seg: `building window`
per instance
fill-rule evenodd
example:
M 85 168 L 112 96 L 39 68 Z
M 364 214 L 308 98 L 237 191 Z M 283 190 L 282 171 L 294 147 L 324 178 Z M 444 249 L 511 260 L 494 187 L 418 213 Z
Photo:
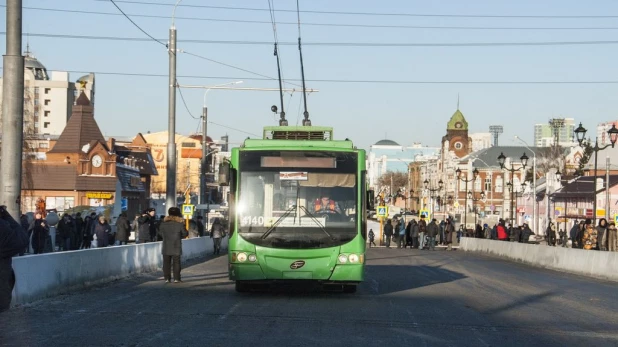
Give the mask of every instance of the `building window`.
M 73 197 L 46 197 L 46 209 L 55 209 L 59 212 L 62 212 L 68 209 L 75 207 L 75 198 Z
M 50 111 L 44 111 L 44 117 L 49 117 L 50 115 Z
M 39 87 L 35 87 L 34 90 L 35 97 L 36 96 L 40 95 L 39 94 Z
M 39 142 L 39 148 L 45 149 L 49 148 L 49 143 L 45 142 L 41 142 L 40 144 Z
M 51 100 L 47 99 L 44 101 L 44 105 L 50 105 Z
M 183 142 L 181 146 L 184 147 L 190 147 L 192 148 L 196 147 L 196 143 L 194 142 Z
M 498 193 L 502 193 L 503 189 L 503 181 L 502 177 L 498 177 L 496 180 L 495 185 L 495 192 Z
M 484 189 L 486 192 L 490 192 L 492 188 L 491 187 L 492 183 L 491 176 L 489 176 L 485 178 Z
M 454 147 L 458 150 L 463 148 L 463 144 L 461 142 L 457 142 Z
M 481 190 L 481 186 L 482 180 L 480 177 L 478 178 L 474 181 L 474 188 L 475 192 L 479 192 Z
M 44 128 L 48 128 L 48 127 L 50 124 L 50 122 L 44 122 Z
M 45 88 L 44 92 L 45 94 L 49 94 L 51 90 L 50 88 Z
M 35 98 L 34 101 L 34 105 L 37 106 L 39 105 L 39 101 L 38 98 Z

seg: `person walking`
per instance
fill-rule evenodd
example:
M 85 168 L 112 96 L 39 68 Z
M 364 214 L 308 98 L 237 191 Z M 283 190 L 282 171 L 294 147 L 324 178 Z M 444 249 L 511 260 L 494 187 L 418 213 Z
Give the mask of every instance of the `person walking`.
M 377 247 L 377 246 L 374 241 L 375 238 L 375 234 L 372 229 L 370 229 L 368 234 L 369 238 L 369 247 L 371 248 L 373 243 L 373 247 Z
M 391 236 L 392 238 L 393 232 L 393 228 L 392 221 L 389 219 L 384 227 L 384 231 L 385 241 L 386 248 L 390 248 Z
M 106 220 L 105 215 L 99 215 L 98 220 L 94 226 L 94 231 L 93 233 L 96 238 L 96 247 L 98 248 L 109 247 L 109 235 L 112 231 L 111 227 Z
M 427 227 L 427 232 L 429 240 L 428 249 L 435 251 L 436 237 L 439 233 L 439 227 L 436 219 L 433 219 L 429 225 Z
M 446 221 L 445 228 L 445 233 L 447 248 L 447 250 L 451 251 L 452 247 L 453 237 L 455 233 L 455 228 L 453 224 L 451 219 L 447 219 Z
M 418 248 L 419 242 L 418 243 L 419 233 L 419 225 L 415 219 L 412 220 L 411 231 L 411 236 L 412 240 L 411 245 L 411 249 L 416 248 Z
M 573 225 L 571 229 L 570 228 L 569 236 L 571 240 L 571 248 L 579 248 L 578 246 L 577 237 L 580 230 L 584 224 L 584 221 L 580 221 L 579 224 L 577 220 L 576 220 Z
M 608 224 L 607 225 L 607 221 L 604 217 L 599 220 L 598 226 L 596 227 L 597 233 L 597 249 L 602 251 L 606 251 L 607 249 L 607 237 L 606 233 Z
M 180 272 L 181 274 L 182 239 L 188 237 L 188 232 L 185 227 L 185 222 L 182 216 L 180 209 L 176 207 L 172 207 L 168 209 L 168 215 L 159 226 L 158 233 L 162 240 L 163 271 L 165 283 L 170 283 L 172 280 L 172 275 L 171 270 L 173 265 L 173 279 L 174 283 L 178 283 L 182 282 Z
M 582 238 L 583 249 L 587 250 L 591 250 L 595 248 L 597 245 L 597 232 L 596 228 L 592 225 L 592 223 L 591 219 L 586 219 L 585 224 L 585 228 L 583 232 L 583 240 Z
M 44 251 L 50 228 L 46 220 L 43 218 L 41 212 L 35 214 L 35 218 L 31 224 L 29 229 L 32 235 L 32 246 L 34 254 L 40 254 L 44 253 Z
M 28 234 L 24 231 L 22 227 L 8 212 L 5 206 L 0 206 L 0 312 L 8 310 L 12 299 L 12 293 L 16 278 L 12 266 L 12 257 L 23 251 L 28 246 Z
M 618 230 L 614 222 L 610 222 L 607 232 L 608 247 L 608 251 L 615 252 L 618 250 Z
M 398 249 L 405 248 L 406 241 L 405 232 L 406 234 L 405 222 L 403 219 L 399 221 L 398 226 L 398 232 L 397 247 Z
M 116 222 L 116 245 L 126 245 L 129 240 L 129 236 L 131 228 L 126 212 L 122 212 Z
M 145 243 L 150 242 L 153 238 L 151 234 L 151 229 L 156 231 L 155 208 L 149 208 L 143 212 L 142 216 L 138 220 L 138 234 L 136 238 L 136 243 Z
M 419 223 L 419 250 L 423 249 L 425 245 L 425 238 L 427 230 L 427 224 L 424 218 L 424 215 L 421 215 Z
M 214 239 L 213 240 L 214 254 L 216 255 L 220 254 L 221 241 L 225 236 L 225 231 L 223 226 L 219 218 L 215 218 L 211 227 L 210 234 L 210 238 Z

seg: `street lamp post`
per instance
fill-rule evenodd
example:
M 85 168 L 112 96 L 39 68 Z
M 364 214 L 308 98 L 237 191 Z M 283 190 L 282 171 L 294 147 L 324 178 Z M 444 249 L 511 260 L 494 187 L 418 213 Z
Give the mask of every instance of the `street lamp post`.
M 505 164 L 506 158 L 502 152 L 498 158 L 497 157 L 501 169 L 506 170 L 510 172 L 510 180 L 511 186 L 513 181 L 514 172 L 521 170 L 525 171 L 529 157 L 525 153 L 520 157 L 521 163 L 521 167 L 515 168 L 513 164 L 514 163 L 510 163 L 510 168 L 507 168 Z M 510 220 L 513 224 L 513 213 L 512 196 L 511 197 L 510 214 Z M 510 190 L 510 194 L 511 196 L 511 192 Z
M 202 121 L 202 152 L 200 174 L 200 198 L 199 200 L 201 204 L 204 204 L 211 199 L 207 199 L 207 184 L 206 175 L 209 171 L 209 162 L 207 159 L 208 148 L 207 133 L 207 129 L 208 111 L 206 103 L 206 96 L 211 89 L 213 88 L 230 85 L 243 83 L 243 81 L 236 81 L 213 86 L 206 89 L 204 93 L 203 102 L 203 107 L 201 119 Z
M 438 188 L 430 188 L 429 186 L 429 182 L 427 179 L 423 182 L 426 190 L 430 193 L 429 195 L 431 203 L 431 214 L 430 218 L 434 218 L 434 205 L 433 200 L 437 195 L 438 197 L 438 195 L 434 193 L 438 193 L 443 187 L 443 181 L 439 180 L 438 184 Z
M 462 171 L 458 168 L 456 171 L 456 175 L 458 180 L 460 180 L 465 183 L 465 190 L 463 191 L 468 191 L 468 183 L 471 182 L 475 181 L 478 177 L 479 173 L 478 169 L 475 168 L 473 171 L 473 178 L 471 179 L 465 179 L 462 174 Z M 467 214 L 468 210 L 467 206 L 468 196 L 466 193 L 465 198 L 464 219 L 464 229 L 468 230 L 467 229 Z
M 532 152 L 533 156 L 533 174 L 532 187 L 531 185 L 532 190 L 533 202 L 533 223 L 532 227 L 535 232 L 538 231 L 538 210 L 536 200 L 536 186 L 537 188 L 536 181 L 537 171 L 536 167 L 537 163 L 536 158 L 536 152 L 529 148 L 528 144 L 524 140 L 517 136 L 515 136 L 516 139 L 523 143 L 528 150 Z
M 480 198 L 476 198 L 475 199 L 474 194 L 472 191 L 468 191 L 467 196 L 467 198 L 471 200 L 473 202 L 475 214 L 475 227 L 476 229 L 477 220 L 477 216 L 478 212 L 477 211 L 476 202 L 480 201 L 485 199 L 485 192 L 483 191 L 481 191 L 480 196 Z
M 511 198 L 511 206 L 513 206 L 513 199 L 514 201 L 514 209 L 512 209 L 511 214 L 513 214 L 513 210 L 517 212 L 518 203 L 517 198 L 518 200 L 518 193 L 521 193 L 520 192 L 514 185 L 512 182 L 508 182 L 507 185 L 508 186 Z M 520 184 L 521 188 L 521 192 L 523 193 L 527 184 L 524 182 Z M 515 221 L 511 221 L 512 225 L 519 224 L 516 219 Z M 513 194 L 511 193 L 514 193 L 514 200 L 513 198 Z M 517 218 L 517 216 L 515 213 L 515 218 Z
M 596 187 L 597 171 L 597 166 L 598 152 L 607 148 L 611 146 L 613 149 L 618 138 L 618 130 L 615 125 L 612 125 L 612 128 L 607 132 L 611 143 L 600 148 L 598 144 L 598 139 L 599 138 L 595 137 L 595 144 L 592 148 L 595 154 L 594 159 L 594 168 L 593 191 L 593 225 L 597 224 L 596 223 L 596 216 L 597 196 L 596 198 L 597 191 Z M 577 129 L 574 130 L 577 140 L 581 147 L 584 142 L 585 135 L 587 131 L 580 123 Z M 606 189 L 610 189 L 606 181 Z M 590 145 L 590 140 L 588 140 L 588 145 Z M 606 210 L 608 207 L 606 205 Z

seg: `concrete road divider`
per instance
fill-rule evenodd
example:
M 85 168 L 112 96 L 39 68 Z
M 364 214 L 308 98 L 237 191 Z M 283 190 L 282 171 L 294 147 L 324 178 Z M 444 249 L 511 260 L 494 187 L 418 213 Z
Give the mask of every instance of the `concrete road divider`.
M 16 283 L 13 293 L 12 305 L 23 304 L 47 297 L 69 292 L 96 284 L 107 282 L 139 273 L 156 271 L 162 267 L 161 242 L 150 243 L 72 251 L 51 253 L 18 257 L 13 259 L 13 267 L 16 274 Z M 182 261 L 202 257 L 213 252 L 213 240 L 207 237 L 184 239 Z M 221 247 L 227 250 L 227 243 L 225 239 Z
M 563 271 L 607 280 L 618 281 L 618 252 L 597 251 L 545 246 L 474 238 L 461 238 L 460 250 L 471 252 L 476 252 L 509 259 L 539 267 Z

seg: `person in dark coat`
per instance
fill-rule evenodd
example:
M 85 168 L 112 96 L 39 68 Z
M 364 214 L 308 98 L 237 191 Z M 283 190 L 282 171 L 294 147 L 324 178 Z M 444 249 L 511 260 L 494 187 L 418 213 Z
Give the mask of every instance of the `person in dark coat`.
M 31 224 L 29 229 L 32 234 L 32 247 L 35 254 L 40 254 L 44 253 L 47 237 L 48 239 L 50 228 L 46 220 L 43 218 L 41 213 L 36 213 L 35 218 Z
M 155 209 L 153 208 L 149 208 L 143 212 L 142 216 L 139 217 L 138 222 L 138 234 L 136 238 L 136 243 L 146 243 L 151 241 L 151 228 L 155 228 L 153 229 L 156 230 Z
M 605 251 L 607 250 L 607 240 L 606 233 L 608 225 L 607 221 L 604 217 L 599 220 L 598 226 L 596 227 L 597 233 L 597 245 L 596 249 L 598 250 Z
M 198 233 L 199 237 L 204 237 L 205 227 L 203 223 L 203 217 L 198 215 L 197 217 L 197 221 L 196 221 Z
M 122 212 L 116 222 L 116 243 L 120 245 L 125 245 L 128 243 L 130 231 L 131 227 L 126 212 Z
M 216 255 L 220 254 L 220 248 L 222 239 L 225 237 L 225 232 L 224 227 L 220 219 L 216 217 L 211 227 L 210 234 L 210 238 L 214 239 L 213 240 L 214 254 Z
M 385 243 L 387 248 L 390 248 L 391 237 L 393 236 L 393 228 L 392 221 L 389 219 L 384 227 L 384 231 Z
M 107 222 L 104 215 L 100 215 L 94 227 L 94 235 L 96 236 L 97 244 L 97 248 L 107 247 L 109 244 L 109 233 L 111 233 L 111 226 Z
M 75 250 L 81 249 L 80 248 L 83 242 L 83 235 L 84 221 L 81 216 L 81 213 L 78 212 L 75 217 L 74 220 L 74 239 L 72 242 L 72 249 Z
M 20 217 L 20 224 L 24 232 L 27 234 L 28 238 L 28 243 L 24 249 L 19 255 L 21 256 L 29 252 L 30 237 L 31 235 L 29 231 L 29 228 L 30 224 L 28 218 L 24 213 Z
M 93 212 L 88 216 L 87 215 L 84 221 L 84 227 L 82 231 L 83 239 L 83 243 L 82 248 L 87 249 L 91 248 L 91 244 L 93 239 L 93 229 L 96 223 L 96 214 L 97 213 Z
M 58 233 L 59 239 L 56 243 L 59 245 L 59 249 L 65 251 L 71 250 L 71 237 L 73 233 L 73 224 L 70 216 L 65 213 L 60 221 L 58 225 Z
M 185 222 L 182 216 L 180 209 L 176 207 L 171 207 L 168 211 L 168 215 L 160 225 L 158 232 L 162 239 L 163 271 L 165 282 L 168 283 L 172 280 L 171 272 L 172 262 L 173 264 L 173 271 L 174 283 L 182 282 L 180 275 L 181 269 L 180 258 L 182 254 L 182 239 L 188 236 L 188 232 L 185 227 Z
M 456 232 L 455 228 L 451 219 L 447 219 L 446 221 L 445 228 L 445 233 L 446 243 L 448 246 L 447 250 L 452 250 L 453 237 Z
M 0 206 L 0 312 L 4 311 L 9 309 L 12 296 L 12 292 L 15 282 L 15 274 L 12 268 L 12 257 L 23 251 L 28 246 L 28 236 L 20 224 L 16 222 L 12 216 L 6 210 L 6 206 Z

